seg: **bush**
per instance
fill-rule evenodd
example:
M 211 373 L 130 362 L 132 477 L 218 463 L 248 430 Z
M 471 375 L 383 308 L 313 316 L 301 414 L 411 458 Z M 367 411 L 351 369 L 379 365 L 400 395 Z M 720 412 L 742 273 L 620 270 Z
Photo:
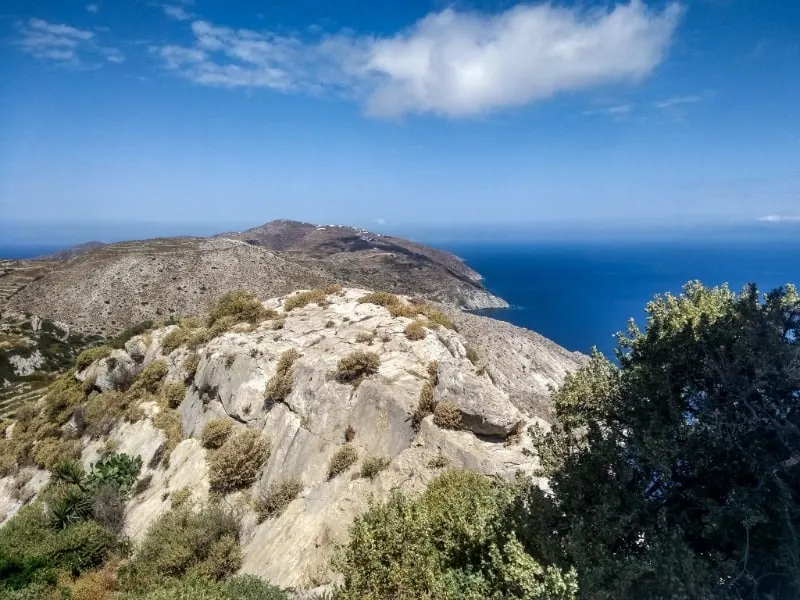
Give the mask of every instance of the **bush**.
M 115 454 L 92 465 L 90 470 L 85 479 L 85 486 L 94 489 L 110 484 L 126 494 L 133 488 L 141 470 L 142 460 L 140 456 L 132 457 L 126 454 Z
M 181 327 L 179 325 L 164 336 L 161 342 L 161 349 L 163 354 L 167 355 L 185 343 L 186 343 L 189 337 L 189 332 Z
M 236 518 L 217 504 L 206 505 L 196 510 L 188 503 L 172 509 L 155 520 L 148 530 L 138 550 L 131 561 L 119 570 L 119 580 L 122 588 L 129 591 L 148 591 L 173 579 L 183 577 L 208 581 L 219 581 L 233 574 L 241 564 L 241 553 L 239 545 L 239 528 Z
M 332 479 L 345 471 L 358 461 L 358 453 L 355 447 L 349 443 L 344 443 L 334 454 L 331 459 L 328 471 L 328 480 Z
M 223 584 L 223 588 L 228 600 L 289 600 L 288 594 L 277 587 L 272 585 L 253 575 L 238 575 L 231 578 Z
M 272 376 L 268 382 L 266 390 L 266 402 L 270 404 L 284 400 L 291 393 L 293 382 L 293 367 L 295 362 L 301 355 L 294 349 L 290 349 L 283 352 L 278 361 L 275 375 Z
M 426 308 L 425 313 L 430 322 L 436 325 L 442 326 L 448 329 L 456 330 L 456 326 L 444 313 L 437 309 Z
M 300 292 L 287 297 L 284 301 L 284 309 L 287 313 L 296 308 L 301 308 L 313 302 L 322 308 L 328 305 L 327 298 L 330 292 L 325 289 L 315 289 L 308 291 Z
M 191 499 L 192 494 L 190 488 L 184 487 L 179 489 L 172 492 L 170 496 L 170 501 L 173 508 L 176 508 L 188 503 Z
M 162 360 L 157 360 L 146 366 L 141 372 L 133 384 L 130 391 L 133 392 L 143 391 L 152 394 L 157 394 L 165 377 L 168 372 L 167 364 Z
M 103 568 L 85 572 L 70 586 L 70 600 L 110 600 L 113 591 L 116 586 L 116 567 L 113 562 L 105 565 Z
M 374 338 L 374 332 L 359 332 L 356 337 L 356 343 L 365 343 L 369 345 L 373 344 Z
M 393 306 L 402 302 L 400 298 L 394 294 L 383 291 L 369 293 L 358 300 L 359 303 L 369 303 L 385 307 Z
M 92 502 L 92 519 L 110 531 L 118 535 L 122 532 L 124 525 L 124 519 L 127 496 L 120 488 L 112 484 L 105 484 L 96 489 L 93 495 Z
M 471 347 L 466 347 L 466 357 L 473 365 L 477 366 L 480 359 L 478 354 L 476 350 Z
M 168 407 L 173 409 L 178 407 L 184 399 L 186 392 L 186 385 L 182 382 L 171 382 L 163 385 L 163 395 L 165 402 Z
M 349 542 L 335 553 L 334 565 L 344 576 L 344 586 L 340 593 L 341 600 L 377 600 L 387 598 L 402 600 L 429 598 L 571 600 L 576 597 L 575 574 L 544 566 L 516 539 L 515 530 L 524 527 L 514 511 L 514 488 L 479 475 L 463 471 L 449 471 L 437 477 L 420 497 L 409 499 L 396 490 L 385 504 L 374 504 L 351 525 Z
M 91 395 L 86 403 L 84 413 L 85 427 L 84 432 L 93 438 L 108 435 L 115 425 L 123 416 L 128 406 L 128 400 L 124 394 L 114 391 Z
M 107 346 L 98 346 L 100 347 L 89 348 L 81 352 L 76 359 L 75 366 L 76 371 L 82 371 L 96 361 L 106 357 L 111 353 L 111 348 Z
M 199 355 L 194 351 L 185 358 L 183 362 L 182 367 L 186 373 L 185 381 L 190 381 L 193 379 L 199 365 L 200 359 Z
M 259 517 L 259 522 L 269 518 L 279 516 L 289 504 L 293 500 L 302 492 L 304 487 L 302 482 L 296 478 L 291 478 L 272 486 L 268 489 L 261 492 L 257 501 L 256 511 Z
M 217 305 L 210 314 L 207 323 L 211 328 L 227 317 L 232 324 L 247 322 L 255 325 L 269 318 L 274 318 L 277 313 L 266 309 L 258 298 L 250 292 L 242 290 L 238 290 L 227 293 L 221 297 Z
M 36 465 L 43 469 L 48 470 L 52 469 L 59 463 L 66 460 L 73 460 L 81 457 L 82 447 L 80 440 L 66 440 L 54 438 L 47 438 L 38 442 L 33 449 L 33 459 Z
M 357 386 L 364 378 L 377 373 L 380 365 L 380 359 L 374 352 L 355 351 L 339 361 L 337 368 L 336 379 L 341 383 L 349 383 Z
M 243 429 L 233 435 L 214 453 L 210 460 L 209 470 L 210 483 L 212 490 L 220 492 L 229 492 L 249 486 L 255 481 L 261 468 L 268 458 L 270 453 L 270 443 L 258 431 Z
M 439 402 L 434 409 L 434 424 L 444 429 L 448 429 L 455 430 L 462 429 L 463 426 L 461 413 L 455 405 L 445 402 Z
M 183 429 L 180 415 L 174 409 L 163 409 L 153 417 L 153 425 L 163 431 L 166 437 L 166 449 L 169 453 L 183 440 Z
M 253 575 L 237 575 L 223 582 L 214 582 L 202 580 L 185 579 L 167 582 L 165 587 L 142 594 L 123 595 L 119 600 L 289 600 L 288 594 L 279 588 L 268 583 Z
M 44 403 L 44 411 L 46 419 L 53 424 L 62 425 L 70 419 L 76 408 L 85 401 L 86 395 L 82 383 L 75 378 L 74 371 L 70 370 L 57 378 L 48 388 Z M 19 413 L 17 417 L 19 422 Z
M 412 341 L 422 340 L 426 337 L 427 333 L 425 328 L 422 324 L 417 321 L 413 321 L 407 325 L 404 331 L 406 338 Z
M 231 421 L 225 418 L 216 418 L 208 421 L 203 428 L 201 436 L 201 442 L 204 447 L 210 449 L 217 449 L 221 447 L 228 438 L 233 428 Z
M 366 457 L 363 461 L 361 467 L 360 476 L 363 478 L 373 479 L 390 464 L 390 460 L 382 457 Z
M 450 462 L 440 451 L 435 457 L 431 458 L 427 464 L 428 468 L 435 469 L 441 469 L 449 466 Z
M 186 342 L 187 347 L 191 349 L 195 349 L 202 345 L 207 343 L 212 339 L 236 323 L 228 323 L 230 317 L 225 317 L 221 319 L 211 328 L 200 327 L 189 332 Z
M 126 329 L 111 340 L 110 346 L 115 349 L 124 349 L 126 343 L 135 336 L 143 334 L 153 328 L 154 323 L 150 320 L 146 320 Z

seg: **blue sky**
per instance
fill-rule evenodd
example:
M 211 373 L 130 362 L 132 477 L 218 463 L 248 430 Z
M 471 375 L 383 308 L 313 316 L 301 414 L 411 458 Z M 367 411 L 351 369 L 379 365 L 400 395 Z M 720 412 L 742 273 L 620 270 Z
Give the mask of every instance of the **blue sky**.
M 750 221 L 765 217 L 790 220 L 800 213 L 800 2 L 781 0 L 716 0 L 519 3 L 503 0 L 440 2 L 372 0 L 247 2 L 232 0 L 5 0 L 0 10 L 0 219 L 7 222 L 92 223 L 162 222 L 223 229 L 278 218 L 356 224 L 377 229 L 410 224 L 643 222 L 652 223 Z

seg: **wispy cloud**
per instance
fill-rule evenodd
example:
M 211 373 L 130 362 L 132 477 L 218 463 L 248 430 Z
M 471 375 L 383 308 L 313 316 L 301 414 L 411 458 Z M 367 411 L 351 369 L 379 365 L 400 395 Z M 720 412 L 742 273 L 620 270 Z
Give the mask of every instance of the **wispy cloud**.
M 800 222 L 800 215 L 769 215 L 758 218 L 758 221 L 770 223 L 799 222 Z
M 162 9 L 167 16 L 173 19 L 181 21 L 188 21 L 194 18 L 195 15 L 181 6 L 177 5 L 162 5 Z
M 89 4 L 85 7 L 88 12 L 93 13 L 95 14 L 99 12 L 99 6 L 96 4 Z
M 565 92 L 583 90 L 610 83 L 635 82 L 648 76 L 664 60 L 683 10 L 674 3 L 659 11 L 649 9 L 641 0 L 631 0 L 607 10 L 586 11 L 547 4 L 520 4 L 498 14 L 445 10 L 429 14 L 405 30 L 388 37 L 359 36 L 349 32 L 318 36 L 313 40 L 266 31 L 234 29 L 199 20 L 191 22 L 194 43 L 190 46 L 165 45 L 151 49 L 169 70 L 196 83 L 226 88 L 259 87 L 287 92 L 334 93 L 362 100 L 371 115 L 394 118 L 409 113 L 431 113 L 453 117 L 464 117 L 540 101 Z
M 23 51 L 39 59 L 54 61 L 62 65 L 75 67 L 86 66 L 85 60 L 94 59 L 96 64 L 96 59 L 100 58 L 112 63 L 119 63 L 124 61 L 124 54 L 118 48 L 102 46 L 98 43 L 94 32 L 83 30 L 64 24 L 55 24 L 39 19 L 31 19 L 25 23 L 18 23 L 19 38 L 15 42 Z
M 708 96 L 705 94 L 695 94 L 697 95 L 674 96 L 654 103 L 654 106 L 659 109 L 667 109 L 675 107 L 698 103 L 706 100 Z
M 587 110 L 586 110 L 581 113 L 585 116 L 607 116 L 616 120 L 622 120 L 629 116 L 633 111 L 635 107 L 631 104 L 620 104 L 611 106 Z

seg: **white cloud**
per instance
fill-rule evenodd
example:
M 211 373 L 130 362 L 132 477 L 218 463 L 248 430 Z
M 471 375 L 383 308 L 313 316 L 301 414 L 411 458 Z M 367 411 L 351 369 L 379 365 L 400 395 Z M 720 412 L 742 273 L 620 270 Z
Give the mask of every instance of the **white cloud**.
M 800 216 L 786 215 L 769 215 L 758 218 L 758 220 L 762 222 L 774 223 L 795 222 L 800 222 Z
M 89 4 L 85 7 L 88 12 L 93 13 L 95 14 L 99 12 L 99 6 L 96 4 Z
M 102 58 L 110 62 L 119 63 L 124 61 L 124 56 L 119 49 L 111 47 L 105 47 L 98 44 L 94 32 L 79 29 L 68 25 L 51 23 L 40 19 L 31 19 L 25 23 L 17 23 L 20 36 L 15 42 L 23 51 L 39 59 L 51 60 L 63 65 L 76 67 L 84 64 L 84 57 Z
M 170 70 L 198 84 L 222 87 L 263 87 L 287 92 L 334 93 L 363 100 L 369 113 L 386 118 L 425 112 L 454 117 L 464 117 L 550 98 L 556 94 L 622 82 L 635 82 L 649 75 L 665 58 L 683 9 L 677 3 L 670 4 L 660 12 L 648 9 L 641 0 L 631 0 L 608 10 L 583 11 L 546 4 L 520 4 L 499 14 L 445 10 L 427 15 L 409 28 L 391 37 L 377 38 L 344 32 L 310 41 L 277 33 L 222 27 L 202 20 L 191 23 L 195 40 L 191 47 L 165 46 L 156 50 Z
M 176 20 L 183 21 L 188 21 L 195 17 L 194 15 L 181 6 L 175 5 L 163 5 L 162 8 L 165 14 L 169 17 Z
M 665 109 L 697 103 L 704 101 L 708 97 L 703 94 L 696 94 L 698 95 L 677 96 L 665 99 L 654 103 L 655 108 Z
M 631 104 L 621 104 L 595 109 L 588 110 L 581 112 L 585 116 L 594 116 L 598 115 L 607 116 L 617 120 L 621 120 L 627 118 L 633 111 L 635 107 Z

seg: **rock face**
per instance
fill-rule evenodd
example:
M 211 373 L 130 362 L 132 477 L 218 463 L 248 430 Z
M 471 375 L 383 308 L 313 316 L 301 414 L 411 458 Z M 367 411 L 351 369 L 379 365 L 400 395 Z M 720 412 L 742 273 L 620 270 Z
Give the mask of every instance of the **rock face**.
M 239 288 L 251 291 L 262 299 L 285 294 L 299 288 L 315 288 L 336 283 L 409 294 L 467 309 L 502 307 L 508 305 L 482 287 L 481 276 L 452 254 L 401 239 L 349 227 L 319 226 L 291 221 L 275 221 L 255 229 L 225 234 L 212 238 L 180 237 L 107 244 L 89 243 L 51 256 L 46 260 L 0 262 L 0 301 L 15 309 L 63 321 L 88 333 L 110 335 L 142 321 L 206 314 L 224 292 Z
M 371 499 L 384 499 L 391 490 L 419 491 L 447 465 L 508 478 L 519 472 L 532 473 L 536 461 L 522 452 L 529 443 L 524 425 L 541 421 L 516 392 L 522 383 L 495 364 L 493 356 L 487 354 L 484 369 L 468 360 L 470 343 L 457 331 L 430 324 L 424 339 L 409 340 L 403 332 L 412 319 L 392 316 L 385 307 L 359 301 L 368 291 L 349 288 L 328 296 L 325 307 L 314 303 L 285 312 L 285 297 L 265 302 L 284 317 L 252 327 L 241 324 L 193 351 L 183 346 L 164 356 L 161 342 L 173 326 L 131 339 L 125 349 L 95 363 L 78 376 L 93 378 L 100 389 L 113 389 L 125 374 L 139 371 L 154 361 L 163 360 L 168 368 L 166 382 L 188 381 L 185 394 L 177 409 L 181 424 L 181 439 L 165 462 L 167 437 L 157 426 L 159 412 L 168 409 L 149 401 L 140 407 L 144 417 L 135 423 L 121 422 L 109 434 L 120 452 L 141 456 L 145 467 L 141 476 L 150 483 L 128 503 L 125 530 L 135 542 L 140 539 L 153 519 L 170 508 L 170 493 L 187 487 L 198 501 L 209 497 L 209 451 L 199 443 L 205 425 L 212 419 L 227 419 L 236 430 L 247 428 L 261 432 L 271 442 L 271 452 L 252 487 L 229 494 L 225 501 L 243 514 L 243 572 L 257 574 L 279 585 L 310 589 L 331 580 L 328 563 L 336 544 L 344 542 L 352 520 L 366 509 Z M 259 494 L 292 477 L 302 481 L 304 491 L 278 516 L 259 523 L 252 502 Z M 540 383 L 558 385 L 564 374 L 579 366 L 580 359 L 554 346 L 528 346 L 534 360 L 553 368 L 540 374 L 531 366 L 528 374 Z M 461 417 L 461 429 L 439 428 L 431 414 L 414 420 L 423 386 L 432 381 L 435 401 L 455 405 Z M 377 371 L 356 384 L 337 381 L 338 361 L 358 351 L 374 353 L 380 362 Z M 291 349 L 299 353 L 291 370 L 291 390 L 281 400 L 265 401 L 267 384 L 275 374 L 282 355 Z M 329 478 L 330 460 L 348 438 L 355 449 L 359 460 L 343 473 Z M 360 463 L 367 457 L 385 458 L 388 466 L 373 479 L 359 477 Z M 107 441 L 85 439 L 84 464 L 96 460 Z M 183 362 L 194 351 L 199 359 L 195 373 L 188 378 Z M 491 368 L 506 376 L 490 376 Z

